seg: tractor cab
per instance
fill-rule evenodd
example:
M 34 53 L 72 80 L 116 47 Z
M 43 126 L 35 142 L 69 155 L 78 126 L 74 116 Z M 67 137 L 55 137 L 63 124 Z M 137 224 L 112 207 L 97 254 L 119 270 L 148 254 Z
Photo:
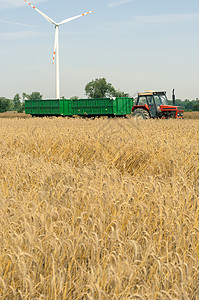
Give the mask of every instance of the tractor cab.
M 132 109 L 132 114 L 134 117 L 138 117 L 143 119 L 156 118 L 183 118 L 183 109 L 180 107 L 175 106 L 175 95 L 173 93 L 173 103 L 174 105 L 170 105 L 168 104 L 168 100 L 165 92 L 164 92 L 147 91 L 143 93 L 139 93 L 137 98 L 135 100 L 135 104 Z

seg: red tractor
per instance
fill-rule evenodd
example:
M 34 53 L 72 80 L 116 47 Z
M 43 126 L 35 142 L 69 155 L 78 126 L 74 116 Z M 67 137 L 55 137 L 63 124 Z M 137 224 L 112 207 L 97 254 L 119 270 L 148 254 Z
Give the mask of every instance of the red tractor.
M 135 117 L 142 119 L 157 118 L 166 119 L 170 118 L 181 119 L 183 118 L 183 112 L 184 112 L 183 108 L 179 106 L 175 106 L 175 98 L 174 89 L 173 92 L 173 105 L 169 105 L 168 102 L 167 95 L 166 97 L 166 92 L 147 91 L 143 93 L 139 93 L 137 98 L 134 101 L 135 105 L 132 108 L 132 116 Z

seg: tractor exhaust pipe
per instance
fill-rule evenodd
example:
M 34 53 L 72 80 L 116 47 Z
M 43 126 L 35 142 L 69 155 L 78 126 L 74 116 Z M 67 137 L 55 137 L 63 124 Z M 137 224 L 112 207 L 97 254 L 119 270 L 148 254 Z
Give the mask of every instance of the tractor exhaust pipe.
M 173 105 L 175 106 L 175 89 L 173 89 L 172 94 Z

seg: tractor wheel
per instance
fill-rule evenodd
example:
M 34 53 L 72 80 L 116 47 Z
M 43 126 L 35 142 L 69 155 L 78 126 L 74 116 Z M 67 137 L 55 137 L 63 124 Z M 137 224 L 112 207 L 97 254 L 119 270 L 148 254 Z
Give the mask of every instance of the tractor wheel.
M 141 108 L 137 108 L 139 109 L 135 109 L 132 114 L 132 117 L 139 119 L 149 119 L 150 117 L 149 113 L 145 110 Z

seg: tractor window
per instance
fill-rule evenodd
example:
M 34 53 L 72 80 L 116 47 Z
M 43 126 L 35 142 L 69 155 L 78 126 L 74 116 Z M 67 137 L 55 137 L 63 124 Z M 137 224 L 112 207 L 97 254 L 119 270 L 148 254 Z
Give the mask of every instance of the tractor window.
M 168 105 L 168 101 L 166 95 L 159 95 L 159 96 L 161 100 L 161 104 L 164 105 Z
M 147 98 L 145 96 L 141 96 L 138 98 L 138 102 L 137 105 L 146 105 L 147 103 Z
M 148 104 L 151 106 L 152 105 L 154 105 L 153 100 L 153 96 L 147 96 L 148 100 Z
M 168 105 L 168 103 L 166 95 L 162 94 L 163 95 L 154 95 L 154 99 L 156 104 L 156 106 L 164 105 Z
M 161 99 L 158 95 L 154 95 L 154 99 L 156 106 L 160 106 L 162 103 L 161 104 Z

